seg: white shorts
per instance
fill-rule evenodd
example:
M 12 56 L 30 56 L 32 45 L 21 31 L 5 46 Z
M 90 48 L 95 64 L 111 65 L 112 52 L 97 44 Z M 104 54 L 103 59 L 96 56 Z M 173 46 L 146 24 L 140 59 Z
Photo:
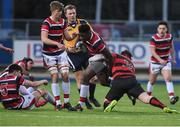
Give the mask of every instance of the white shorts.
M 28 95 L 26 95 L 22 96 L 24 100 L 24 101 L 21 108 L 24 109 L 33 109 L 35 106 L 35 99 L 34 95 L 30 94 Z
M 171 72 L 172 66 L 171 62 L 169 62 L 165 65 L 154 63 L 150 63 L 150 72 L 153 74 L 158 74 L 162 71 L 160 70 L 170 70 Z
M 48 68 L 54 66 L 60 65 L 61 66 L 69 66 L 67 55 L 66 51 L 64 51 L 64 52 L 58 55 L 52 56 L 43 54 L 43 57 L 44 63 Z

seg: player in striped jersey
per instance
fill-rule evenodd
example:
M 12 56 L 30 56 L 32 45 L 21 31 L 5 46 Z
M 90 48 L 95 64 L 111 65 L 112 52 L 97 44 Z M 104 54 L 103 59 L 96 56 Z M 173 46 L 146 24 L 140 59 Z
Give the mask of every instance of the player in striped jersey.
M 22 75 L 22 69 L 19 65 L 15 64 L 13 64 L 9 66 L 8 73 L 7 75 L 1 78 L 0 79 L 0 100 L 2 103 L 5 109 L 31 109 L 35 106 L 37 107 L 40 97 L 42 97 L 52 104 L 56 103 L 55 102 L 54 99 L 50 96 L 49 95 L 48 91 L 41 89 L 35 91 L 31 94 L 25 95 L 21 95 L 19 91 L 20 86 L 25 85 L 23 86 L 27 86 L 36 87 L 42 85 L 47 85 L 49 81 L 45 80 L 35 81 L 34 82 L 27 80 L 24 79 Z
M 161 73 L 166 83 L 167 91 L 169 95 L 170 101 L 171 104 L 175 104 L 179 99 L 179 97 L 174 95 L 174 89 L 172 79 L 172 74 L 171 69 L 172 71 L 171 63 L 175 64 L 176 62 L 174 50 L 173 39 L 172 35 L 169 32 L 168 34 L 169 28 L 168 30 L 168 25 L 166 22 L 162 21 L 163 22 L 159 22 L 157 26 L 157 34 L 153 35 L 150 42 L 150 48 L 152 56 L 151 57 L 149 72 L 150 72 L 149 79 L 149 81 L 147 85 L 147 92 L 150 96 L 153 90 L 153 86 L 155 83 L 159 73 Z
M 75 76 L 77 84 L 78 90 L 80 93 L 80 80 L 83 74 L 83 70 L 87 67 L 88 63 L 88 59 L 89 57 L 86 49 L 84 48 L 86 47 L 80 47 L 76 48 L 77 45 L 76 44 L 80 42 L 79 37 L 78 35 L 77 37 L 72 40 L 68 41 L 65 38 L 64 42 L 67 49 L 68 59 Z M 76 8 L 75 6 L 70 4 L 71 5 L 66 5 L 64 9 L 64 12 L 67 19 L 67 28 L 70 35 L 71 35 L 74 33 L 78 33 L 78 27 L 82 24 L 87 24 L 90 26 L 91 30 L 92 28 L 88 22 L 86 20 L 82 19 L 77 19 L 76 14 Z M 93 108 L 91 104 L 90 105 L 89 100 L 97 107 L 101 107 L 100 106 L 99 102 L 95 99 L 94 95 L 96 86 L 95 84 L 91 82 L 90 88 L 89 91 L 89 99 L 86 100 L 85 104 L 88 109 L 92 109 Z
M 75 37 L 73 36 L 69 36 L 65 28 L 66 28 L 66 24 L 65 20 L 61 17 L 64 6 L 63 4 L 58 1 L 51 1 L 50 6 L 51 16 L 44 20 L 44 21 L 41 28 L 41 39 L 43 43 L 43 51 L 42 49 L 44 63 L 45 67 L 49 70 L 51 76 L 52 82 L 51 86 L 52 90 L 52 92 L 56 101 L 56 109 L 57 111 L 62 109 L 62 104 L 60 100 L 60 90 L 58 82 L 58 73 L 60 72 L 62 79 L 62 90 L 64 94 L 64 107 L 70 111 L 74 111 L 70 103 L 70 97 L 69 99 L 70 94 L 70 90 L 69 71 L 69 65 L 67 57 L 67 53 L 66 53 L 64 44 L 63 43 L 63 36 L 68 40 L 72 39 Z
M 132 55 L 131 54 L 128 50 L 126 50 L 122 52 L 121 55 L 114 53 L 112 53 L 113 58 L 112 69 L 111 71 L 112 75 L 112 79 L 111 84 L 112 86 L 106 96 L 104 102 L 104 112 L 111 112 L 111 111 L 124 94 L 126 93 L 138 99 L 144 103 L 146 104 L 150 104 L 153 106 L 161 108 L 164 112 L 169 113 L 179 113 L 175 110 L 173 110 L 164 105 L 164 104 L 154 97 L 153 96 L 149 96 L 143 89 L 137 81 L 136 79 L 135 72 L 135 68 L 131 60 Z
M 107 67 L 111 68 L 112 58 L 111 54 L 104 41 L 97 33 L 91 30 L 88 24 L 83 24 L 78 27 L 79 32 L 79 36 L 82 41 L 82 42 L 86 47 L 90 56 L 89 60 L 89 64 L 87 68 L 85 70 L 82 77 L 81 82 L 81 86 L 79 103 L 75 106 L 75 108 L 81 111 L 83 110 L 83 106 L 85 101 L 88 94 L 89 86 L 90 79 Z

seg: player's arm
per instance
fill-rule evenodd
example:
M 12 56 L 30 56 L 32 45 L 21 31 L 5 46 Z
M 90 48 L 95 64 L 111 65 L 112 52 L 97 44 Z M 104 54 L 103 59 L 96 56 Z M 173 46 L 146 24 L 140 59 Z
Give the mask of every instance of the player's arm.
M 14 50 L 10 48 L 3 46 L 3 44 L 0 44 L 0 49 L 1 49 L 7 52 L 12 53 L 14 52 Z
M 166 64 L 168 62 L 164 60 L 160 58 L 160 57 L 156 52 L 155 50 L 157 49 L 153 46 L 150 46 L 150 50 L 153 57 L 157 59 L 161 64 Z
M 111 73 L 112 66 L 113 60 L 113 58 L 108 48 L 106 46 L 101 52 L 107 59 L 108 69 L 110 75 Z
M 172 63 L 175 64 L 176 64 L 176 58 L 174 46 L 174 43 L 172 42 L 171 50 L 170 51 L 172 59 Z
M 72 33 L 72 34 L 71 36 L 68 32 L 68 26 L 64 31 L 63 36 L 64 34 L 64 38 L 68 41 L 72 40 L 78 36 L 78 33 L 76 32 Z
M 32 81 L 28 80 L 24 80 L 23 85 L 26 86 L 33 87 L 37 87 L 43 85 L 47 85 L 48 83 L 48 81 L 46 80 Z
M 41 40 L 44 44 L 57 46 L 58 47 L 61 49 L 64 49 L 64 45 L 52 40 L 48 38 L 48 32 L 47 31 L 43 31 L 42 29 L 41 34 Z

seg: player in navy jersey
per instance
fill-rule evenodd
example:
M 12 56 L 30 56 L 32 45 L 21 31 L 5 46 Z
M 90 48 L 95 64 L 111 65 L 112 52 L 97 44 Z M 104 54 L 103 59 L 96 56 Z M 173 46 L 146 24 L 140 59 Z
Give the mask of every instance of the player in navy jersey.
M 61 17 L 64 6 L 63 4 L 58 1 L 51 1 L 50 6 L 51 16 L 45 19 L 41 27 L 41 39 L 43 43 L 43 49 L 42 51 L 43 55 L 44 65 L 48 70 L 49 71 L 51 76 L 52 82 L 51 86 L 52 92 L 56 101 L 56 109 L 57 111 L 62 109 L 62 104 L 60 98 L 60 90 L 58 82 L 59 73 L 61 74 L 62 80 L 62 90 L 64 94 L 64 107 L 70 111 L 74 111 L 70 103 L 70 90 L 69 71 L 69 65 L 67 57 L 67 53 L 66 53 L 64 44 L 63 43 L 63 38 L 65 38 L 69 40 L 74 38 L 74 36 L 69 36 L 66 29 L 66 24 L 65 20 Z
M 161 108 L 164 112 L 170 113 L 174 112 L 175 113 L 179 113 L 175 110 L 173 110 L 164 105 L 164 104 L 154 97 L 153 96 L 149 96 L 143 89 L 137 81 L 136 79 L 135 72 L 135 68 L 131 60 L 132 55 L 131 54 L 128 50 L 126 50 L 122 52 L 121 55 L 114 53 L 112 54 L 113 58 L 112 69 L 111 71 L 112 75 L 112 79 L 111 83 L 112 87 L 111 88 L 107 94 L 104 101 L 104 112 L 111 112 L 114 107 L 124 94 L 126 93 L 138 99 L 144 103 L 146 104 L 150 104 L 153 106 Z
M 81 40 L 83 45 L 87 48 L 89 56 L 90 56 L 89 60 L 89 64 L 87 68 L 84 71 L 81 81 L 80 97 L 79 102 L 75 107 L 77 109 L 81 111 L 83 110 L 83 106 L 85 101 L 88 94 L 89 87 L 89 83 L 92 77 L 93 77 L 107 67 L 111 68 L 112 58 L 111 54 L 106 45 L 103 39 L 95 32 L 91 30 L 88 24 L 83 24 L 78 27 L 79 34 L 80 40 Z
M 78 42 L 80 42 L 79 37 L 78 35 L 77 37 L 72 40 L 68 41 L 65 38 L 64 42 L 67 50 L 66 49 L 68 56 L 68 60 L 70 64 L 75 76 L 78 89 L 79 93 L 80 91 L 80 81 L 83 74 L 83 70 L 88 66 L 88 60 L 89 56 L 85 47 L 80 47 L 76 48 Z M 69 34 L 78 33 L 78 27 L 82 24 L 88 24 L 92 30 L 92 28 L 91 25 L 84 19 L 80 19 L 76 17 L 76 8 L 75 6 L 70 4 L 71 5 L 66 5 L 64 9 L 64 12 L 67 19 L 67 27 Z M 100 103 L 98 102 L 94 96 L 96 85 L 92 81 L 89 90 L 89 98 L 87 99 L 85 103 L 87 108 L 89 109 L 93 109 L 92 105 L 89 103 L 92 102 L 96 107 L 100 107 Z
M 43 85 L 47 85 L 49 81 L 45 80 L 35 81 L 34 82 L 27 80 L 24 79 L 22 75 L 22 69 L 19 65 L 15 64 L 13 64 L 9 66 L 8 73 L 7 75 L 1 78 L 0 79 L 0 103 L 1 101 L 5 109 L 13 109 L 17 110 L 22 109 L 31 109 L 35 107 L 33 106 L 37 107 L 40 97 L 42 97 L 52 104 L 56 103 L 55 102 L 54 99 L 50 96 L 48 91 L 41 89 L 39 89 L 35 91 L 31 94 L 25 95 L 21 95 L 19 89 L 21 85 L 35 87 L 45 84 Z
M 174 95 L 174 89 L 172 79 L 172 63 L 175 64 L 176 64 L 176 60 L 174 50 L 173 39 L 172 35 L 167 31 L 169 31 L 167 22 L 161 21 L 163 22 L 159 22 L 157 26 L 157 33 L 154 35 L 152 37 L 150 41 L 150 46 L 151 54 L 152 54 L 150 63 L 149 72 L 149 81 L 147 85 L 147 92 L 150 96 L 153 90 L 153 86 L 155 83 L 159 73 L 161 73 L 165 80 L 168 94 L 170 99 L 170 103 L 173 104 L 175 104 L 179 99 L 179 97 Z

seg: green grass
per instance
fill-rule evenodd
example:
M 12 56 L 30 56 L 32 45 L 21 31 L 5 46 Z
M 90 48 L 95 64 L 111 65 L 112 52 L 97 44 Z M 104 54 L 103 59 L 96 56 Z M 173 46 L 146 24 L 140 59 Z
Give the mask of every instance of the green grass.
M 136 106 L 133 106 L 127 96 L 125 95 L 118 103 L 112 112 L 108 113 L 104 113 L 102 110 L 102 107 L 93 109 L 92 111 L 86 109 L 82 112 L 68 112 L 67 110 L 63 110 L 58 112 L 54 111 L 54 107 L 49 104 L 45 106 L 38 109 L 35 109 L 31 111 L 14 111 L 4 110 L 0 103 L 0 126 L 14 126 L 12 125 L 21 126 L 59 126 L 67 125 L 74 126 L 111 126 L 124 126 L 122 125 L 137 126 L 155 126 L 153 125 L 162 126 L 180 126 L 180 114 L 169 114 L 165 113 L 160 109 L 143 103 L 137 100 Z M 176 109 L 180 111 L 180 101 L 175 105 L 170 105 L 165 85 L 157 85 L 154 89 L 154 95 L 161 100 L 170 107 Z M 96 98 L 103 104 L 104 97 L 108 90 L 108 88 L 98 85 L 97 84 L 96 94 Z M 79 96 L 74 83 L 71 88 L 71 101 L 73 105 L 77 104 Z M 180 96 L 180 84 L 175 86 L 175 91 L 178 96 Z M 46 87 L 50 90 L 50 85 Z M 143 85 L 144 89 L 147 86 Z

